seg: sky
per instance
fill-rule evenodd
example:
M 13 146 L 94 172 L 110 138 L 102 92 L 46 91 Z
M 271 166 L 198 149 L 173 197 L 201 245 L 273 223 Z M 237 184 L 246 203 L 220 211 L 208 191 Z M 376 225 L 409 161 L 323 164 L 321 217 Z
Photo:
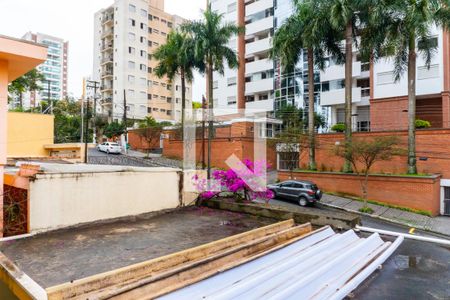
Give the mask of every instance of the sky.
M 69 41 L 68 91 L 78 98 L 82 94 L 82 78 L 91 75 L 93 60 L 93 21 L 95 12 L 112 4 L 114 0 L 0 0 L 0 34 L 13 37 L 20 38 L 28 31 L 39 32 L 59 37 Z M 205 6 L 206 0 L 165 0 L 165 10 L 169 13 L 178 15 L 187 19 L 200 19 L 200 12 Z M 205 89 L 205 81 L 198 73 L 193 85 L 193 99 L 200 102 Z

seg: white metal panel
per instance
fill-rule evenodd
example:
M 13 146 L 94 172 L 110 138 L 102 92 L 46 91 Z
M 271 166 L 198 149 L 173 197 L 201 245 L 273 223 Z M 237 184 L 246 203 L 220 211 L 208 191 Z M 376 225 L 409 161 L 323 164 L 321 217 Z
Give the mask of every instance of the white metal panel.
M 331 91 L 323 92 L 321 94 L 320 101 L 322 106 L 327 106 L 340 104 L 344 104 L 345 102 L 345 89 L 336 89 Z M 352 90 L 352 103 L 359 102 L 361 101 L 361 88 L 359 87 L 353 87 Z
M 162 297 L 160 299 L 286 299 L 341 299 L 364 280 L 373 270 L 373 263 L 383 263 L 402 241 L 397 241 L 392 246 L 390 242 L 385 243 L 376 233 L 366 239 L 359 238 L 352 230 L 342 234 L 335 234 L 329 227 L 309 235 L 295 243 L 247 263 Z M 365 267 L 370 268 L 366 272 Z M 358 274 L 364 274 L 363 278 Z
M 320 71 L 320 78 L 321 82 L 335 80 L 340 79 L 344 79 L 345 77 L 345 65 L 334 65 L 332 66 L 327 68 L 322 71 Z M 360 77 L 361 75 L 361 62 L 359 61 L 354 61 L 352 65 L 352 76 L 355 77 Z

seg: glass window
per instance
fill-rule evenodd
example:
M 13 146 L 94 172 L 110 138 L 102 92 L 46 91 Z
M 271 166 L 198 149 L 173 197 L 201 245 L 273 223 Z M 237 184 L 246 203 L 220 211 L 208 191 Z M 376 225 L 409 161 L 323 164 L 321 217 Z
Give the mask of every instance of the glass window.
M 131 4 L 129 4 L 129 11 L 132 12 L 136 12 L 136 6 Z
M 140 12 L 141 16 L 146 17 L 147 15 L 147 11 L 143 9 L 141 9 Z
M 135 34 L 130 32 L 128 35 L 129 37 L 129 41 L 131 42 L 135 41 L 136 36 L 135 35 Z
M 130 69 L 134 69 L 135 67 L 135 62 L 131 61 L 128 61 L 128 68 Z

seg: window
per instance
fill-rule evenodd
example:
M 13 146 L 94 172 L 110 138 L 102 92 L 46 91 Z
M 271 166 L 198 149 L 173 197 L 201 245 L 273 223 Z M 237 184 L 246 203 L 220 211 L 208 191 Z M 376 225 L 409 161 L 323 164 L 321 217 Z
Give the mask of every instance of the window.
M 142 43 L 146 43 L 147 42 L 146 38 L 141 36 L 140 38 L 140 42 Z
M 159 17 L 155 16 L 153 16 L 153 20 L 158 21 L 159 21 Z
M 152 68 L 150 67 L 148 67 L 147 71 L 148 73 L 152 73 Z
M 147 97 L 148 100 L 151 100 L 152 99 L 152 95 L 150 94 L 148 94 Z
M 167 97 L 167 101 L 168 103 L 172 103 L 172 98 L 171 97 Z
M 129 19 L 129 23 L 130 27 L 135 27 L 135 23 L 136 23 L 134 19 Z
M 153 42 L 153 46 L 157 46 L 155 47 L 159 46 L 159 43 L 155 42 Z
M 134 69 L 135 67 L 135 62 L 131 61 L 128 61 L 128 68 L 130 69 Z
M 131 4 L 129 6 L 129 11 L 134 13 L 135 11 L 136 13 L 136 6 Z
M 152 81 L 148 80 L 147 82 L 147 86 L 150 87 L 152 87 Z
M 218 87 L 218 81 L 213 81 L 213 89 L 217 89 Z
M 170 29 L 171 28 L 173 27 L 173 23 L 172 22 L 168 22 L 167 25 Z
M 153 33 L 158 34 L 159 34 L 159 30 L 155 29 L 153 29 Z
M 167 36 L 167 33 L 163 32 L 161 32 L 162 37 L 163 36 Z
M 165 19 L 161 19 L 161 21 L 163 24 L 167 24 L 167 21 Z
M 289 170 L 298 168 L 299 164 L 299 152 L 278 152 L 279 160 L 278 170 Z
M 135 48 L 131 47 L 128 47 L 128 50 L 129 54 L 134 55 L 135 53 Z
M 140 29 L 145 30 L 146 26 L 144 23 L 140 23 Z
M 148 33 L 151 34 L 153 33 L 151 32 L 153 32 L 151 27 L 148 27 Z
M 231 96 L 227 98 L 227 104 L 230 105 L 236 104 L 236 98 L 235 96 Z
M 128 82 L 132 84 L 135 82 L 135 76 L 132 75 L 128 75 Z
M 430 66 L 429 70 L 426 66 L 418 67 L 417 74 L 418 81 L 419 80 L 435 78 L 439 78 L 439 65 L 435 64 L 437 65 L 430 65 Z
M 154 94 L 153 95 L 153 99 L 158 99 L 160 97 L 158 95 Z
M 153 17 L 150 13 L 148 16 L 148 20 L 151 20 L 149 21 L 153 20 Z
M 140 12 L 141 16 L 146 17 L 147 15 L 147 11 L 143 9 L 141 9 Z
M 130 42 L 134 42 L 136 37 L 135 38 L 135 34 L 130 32 L 128 35 L 129 36 L 129 40 Z
M 140 51 L 140 56 L 142 57 L 146 57 L 147 56 L 147 52 L 143 50 Z
M 167 115 L 170 115 L 168 116 L 172 115 L 172 111 L 171 110 L 168 110 L 166 111 Z
M 229 4 L 227 8 L 227 13 L 231 13 L 235 11 L 236 11 L 237 6 L 236 2 Z
M 155 81 L 153 81 L 153 85 L 155 86 L 159 86 L 159 82 Z
M 134 97 L 134 90 L 129 89 L 128 91 L 128 95 L 131 99 L 132 98 Z M 129 106 L 134 106 L 132 104 Z
M 140 69 L 141 71 L 145 71 L 147 67 L 145 64 L 140 64 Z
M 228 86 L 232 86 L 236 85 L 237 79 L 236 77 L 230 77 L 232 78 L 228 78 L 227 83 Z
M 395 82 L 394 74 L 393 71 L 389 71 L 391 72 L 386 72 L 378 73 L 377 76 L 377 85 L 391 84 Z

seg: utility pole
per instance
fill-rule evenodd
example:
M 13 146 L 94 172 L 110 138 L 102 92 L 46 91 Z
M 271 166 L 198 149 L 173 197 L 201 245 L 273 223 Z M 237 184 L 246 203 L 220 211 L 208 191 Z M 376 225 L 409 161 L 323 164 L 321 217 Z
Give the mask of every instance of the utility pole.
M 89 97 L 87 97 L 86 117 L 85 118 L 85 128 L 84 132 L 85 152 L 84 163 L 88 163 L 88 145 L 89 131 L 90 111 L 90 106 Z M 87 83 L 87 88 L 92 89 L 93 87 L 94 91 L 94 95 L 93 100 L 95 104 L 96 98 L 97 89 L 100 84 L 98 81 L 92 81 L 88 80 Z M 94 144 L 95 142 L 95 138 L 96 138 L 94 133 Z M 95 125 L 94 127 L 94 132 L 95 130 Z
M 202 95 L 202 168 L 203 170 L 206 168 L 205 155 L 205 122 L 206 112 L 206 99 L 204 95 Z
M 92 89 L 94 89 L 93 104 L 93 111 L 94 121 L 95 123 L 96 111 L 96 104 L 97 100 L 96 98 L 97 94 L 97 90 L 101 82 L 89 80 L 87 82 L 87 88 Z M 93 130 L 93 143 L 96 143 L 96 128 L 94 123 Z M 87 135 L 87 132 L 86 133 Z
M 51 99 L 50 88 L 50 82 L 48 79 L 47 82 L 48 88 L 47 86 L 48 94 L 48 104 L 50 107 L 50 114 L 53 114 L 53 103 Z
M 127 104 L 126 95 L 126 91 L 124 88 L 123 95 L 123 123 L 125 127 L 124 140 L 125 138 L 125 146 L 124 148 L 126 154 L 128 150 L 128 138 L 127 121 Z

